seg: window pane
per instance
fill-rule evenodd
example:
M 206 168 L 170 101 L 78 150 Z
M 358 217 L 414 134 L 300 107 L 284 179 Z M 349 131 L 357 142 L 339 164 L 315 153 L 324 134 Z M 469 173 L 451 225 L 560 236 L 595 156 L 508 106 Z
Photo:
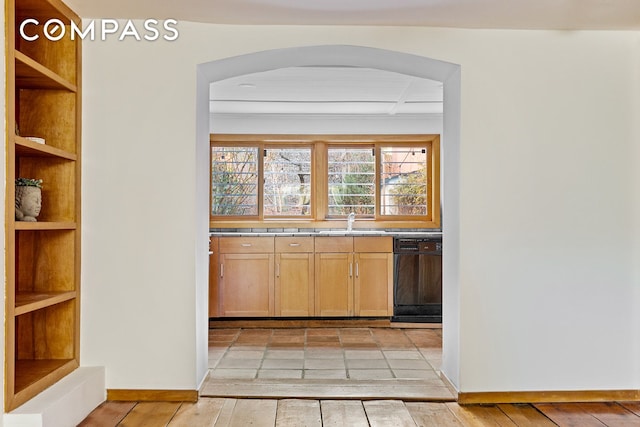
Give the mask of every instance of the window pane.
M 382 171 L 381 178 L 381 215 L 427 215 L 428 209 L 427 202 L 428 198 L 427 189 L 427 155 L 426 148 L 414 147 L 395 147 L 381 147 L 381 153 L 382 157 L 381 162 Z
M 328 148 L 328 216 L 345 216 L 352 212 L 364 216 L 373 216 L 375 212 L 375 159 L 371 148 Z
M 264 158 L 264 216 L 310 216 L 311 188 L 311 148 L 267 148 Z
M 211 211 L 213 216 L 258 216 L 258 165 L 257 161 L 258 147 L 212 147 L 212 204 Z

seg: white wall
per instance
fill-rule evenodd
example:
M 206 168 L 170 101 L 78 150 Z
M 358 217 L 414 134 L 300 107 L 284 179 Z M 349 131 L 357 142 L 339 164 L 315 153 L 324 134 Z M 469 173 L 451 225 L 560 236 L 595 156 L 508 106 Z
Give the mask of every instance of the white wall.
M 83 249 L 82 364 L 107 366 L 107 388 L 195 388 L 198 382 L 202 331 L 195 332 L 196 269 L 202 237 L 196 234 L 195 145 L 196 64 L 260 50 L 307 45 L 340 44 L 369 46 L 411 53 L 462 65 L 462 130 L 460 189 L 460 251 L 459 386 L 462 391 L 609 389 L 637 389 L 640 385 L 638 370 L 640 325 L 633 310 L 640 300 L 636 291 L 638 274 L 632 254 L 639 252 L 638 221 L 633 215 L 640 196 L 632 178 L 638 166 L 638 139 L 633 137 L 639 94 L 629 90 L 638 75 L 638 32 L 550 32 L 351 27 L 287 27 L 219 26 L 181 22 L 178 42 L 97 41 L 84 43 L 83 172 Z
M 636 261 L 640 259 L 640 228 L 640 197 L 635 197 L 635 208 L 633 216 L 635 219 L 635 251 L 632 257 L 636 268 L 635 275 L 635 308 L 640 307 L 640 276 L 640 262 Z M 635 100 L 633 104 L 633 117 L 640 117 L 640 37 L 636 41 L 635 67 L 636 75 L 633 86 L 631 88 L 635 95 Z M 635 150 L 634 159 L 640 159 L 640 120 L 633 120 L 635 124 L 633 140 L 636 141 L 635 146 Z M 635 166 L 633 169 L 635 171 L 634 188 L 634 194 L 640 195 L 640 167 Z M 635 310 L 636 319 L 635 323 L 637 330 L 640 330 L 640 310 Z M 634 373 L 634 378 L 640 378 L 640 364 L 638 364 Z M 635 340 L 636 348 L 636 355 L 640 354 L 640 340 Z

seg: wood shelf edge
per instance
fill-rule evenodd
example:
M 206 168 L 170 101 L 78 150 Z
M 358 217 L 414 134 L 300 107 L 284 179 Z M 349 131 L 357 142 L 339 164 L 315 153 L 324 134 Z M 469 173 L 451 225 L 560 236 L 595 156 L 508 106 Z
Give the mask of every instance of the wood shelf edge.
M 14 316 L 17 316 L 45 308 L 50 307 L 63 302 L 71 300 L 77 297 L 77 291 L 63 291 L 61 292 L 20 292 L 16 294 L 16 300 L 14 312 Z
M 75 161 L 77 160 L 77 154 L 45 144 L 41 144 L 31 141 L 27 138 L 16 135 L 14 137 L 14 141 L 16 148 L 16 154 L 47 157 L 48 156 L 55 157 Z
M 13 54 L 15 59 L 20 65 L 16 65 L 16 81 L 21 83 L 17 87 L 28 89 L 54 89 L 67 90 L 75 93 L 78 89 L 76 85 L 70 82 L 45 66 L 16 49 Z M 24 72 L 25 68 L 28 72 Z
M 15 221 L 15 230 L 20 231 L 44 231 L 67 230 L 76 230 L 77 226 L 75 222 L 66 222 L 62 221 L 58 222 L 31 222 Z

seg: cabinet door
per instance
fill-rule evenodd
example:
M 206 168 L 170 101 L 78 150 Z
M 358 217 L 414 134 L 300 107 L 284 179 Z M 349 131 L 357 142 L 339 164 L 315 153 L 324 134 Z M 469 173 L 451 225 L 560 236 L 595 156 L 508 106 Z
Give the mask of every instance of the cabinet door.
M 393 312 L 393 302 L 392 297 L 393 293 L 393 254 L 389 253 L 359 253 L 355 255 L 355 276 L 354 280 L 355 294 L 354 308 L 355 312 L 355 316 L 391 316 Z
M 315 314 L 318 316 L 349 316 L 353 315 L 353 253 L 316 253 L 315 258 L 316 271 L 315 292 Z
M 274 312 L 274 254 L 220 254 L 220 278 L 219 282 L 220 292 L 220 315 L 228 317 L 265 317 L 272 316 Z
M 275 279 L 275 316 L 290 317 L 294 316 L 298 317 L 314 315 L 314 258 L 312 253 L 280 253 L 276 254 Z
M 219 270 L 218 247 L 218 238 L 215 237 L 210 238 L 209 253 L 209 317 L 219 317 L 219 291 L 218 286 Z

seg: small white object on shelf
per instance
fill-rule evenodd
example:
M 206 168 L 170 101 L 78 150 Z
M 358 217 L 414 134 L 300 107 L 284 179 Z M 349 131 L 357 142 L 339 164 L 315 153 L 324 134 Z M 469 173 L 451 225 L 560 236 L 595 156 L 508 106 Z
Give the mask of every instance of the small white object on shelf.
M 46 143 L 44 138 L 38 137 L 29 136 L 25 138 L 33 142 L 40 144 L 44 144 Z

